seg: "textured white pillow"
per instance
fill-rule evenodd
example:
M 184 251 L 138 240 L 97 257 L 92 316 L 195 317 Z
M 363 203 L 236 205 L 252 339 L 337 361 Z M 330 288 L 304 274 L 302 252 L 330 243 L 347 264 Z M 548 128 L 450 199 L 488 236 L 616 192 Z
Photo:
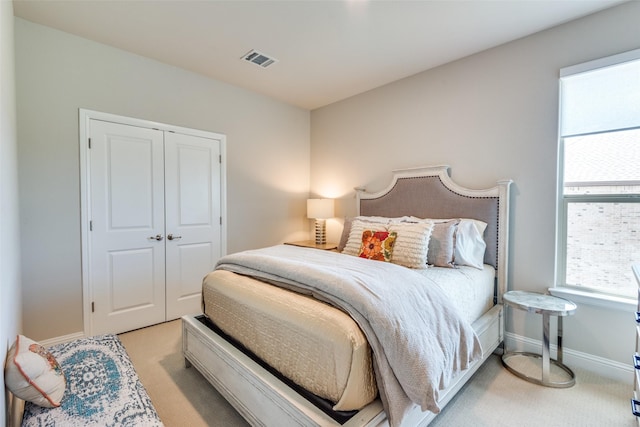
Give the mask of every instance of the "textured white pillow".
M 387 231 L 386 222 L 387 224 L 386 218 L 384 223 L 367 221 L 359 219 L 354 219 L 351 223 L 351 227 L 347 241 L 342 251 L 343 254 L 358 256 L 362 242 L 362 235 L 364 230 Z
M 388 224 L 391 220 L 391 218 L 373 216 L 369 217 L 365 216 L 359 216 L 355 217 L 345 218 L 343 229 L 337 250 L 342 253 L 349 239 L 353 221 L 358 220 L 372 223 L 381 224 Z
M 427 267 L 427 258 L 429 246 L 429 242 L 433 227 L 433 222 L 422 221 L 415 223 L 403 222 L 393 223 L 388 226 L 388 231 L 398 233 L 391 258 L 391 262 L 397 264 L 410 268 L 423 269 Z
M 66 388 L 66 383 L 64 375 L 60 366 L 51 353 L 38 343 L 18 334 L 16 341 L 8 352 L 5 368 L 5 384 L 14 395 L 23 400 L 45 407 L 59 407 Z
M 477 220 L 462 220 L 458 226 L 455 243 L 455 256 L 454 260 L 456 265 L 464 265 L 474 267 L 479 269 L 483 268 L 486 244 L 483 238 L 483 234 L 487 224 Z

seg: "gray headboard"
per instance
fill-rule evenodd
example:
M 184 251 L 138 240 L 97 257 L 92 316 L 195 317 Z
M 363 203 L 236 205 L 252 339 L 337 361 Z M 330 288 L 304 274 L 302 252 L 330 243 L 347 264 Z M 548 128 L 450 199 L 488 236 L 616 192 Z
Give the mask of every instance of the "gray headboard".
M 393 217 L 409 215 L 424 218 L 469 218 L 481 220 L 487 223 L 484 237 L 487 247 L 485 254 L 485 263 L 493 266 L 497 271 L 499 299 L 506 289 L 508 242 L 509 204 L 509 190 L 512 180 L 500 180 L 495 187 L 479 190 L 465 188 L 454 183 L 449 176 L 449 166 L 435 166 L 394 171 L 391 184 L 385 189 L 376 193 L 369 193 L 362 189 L 357 189 L 359 215 Z

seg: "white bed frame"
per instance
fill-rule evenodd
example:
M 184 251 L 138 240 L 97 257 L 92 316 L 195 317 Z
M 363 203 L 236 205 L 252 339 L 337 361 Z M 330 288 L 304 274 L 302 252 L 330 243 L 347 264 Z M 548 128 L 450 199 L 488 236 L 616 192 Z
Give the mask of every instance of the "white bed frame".
M 344 424 L 340 424 L 198 320 L 195 316 L 186 316 L 182 318 L 183 330 L 183 353 L 187 367 L 193 365 L 234 407 L 251 425 L 281 427 L 291 426 L 372 427 L 389 426 L 388 419 L 378 398 Z M 428 216 L 430 208 L 420 201 L 423 195 L 411 196 L 411 206 L 416 199 L 419 205 L 401 213 L 395 206 L 391 211 L 381 212 L 376 204 L 384 204 L 387 196 L 391 205 L 398 205 L 393 193 L 406 183 L 413 185 L 423 178 L 438 183 L 440 195 L 450 201 L 460 199 L 460 211 L 456 202 L 449 203 L 453 208 L 445 218 L 469 217 L 492 222 L 487 230 L 491 236 L 485 236 L 489 249 L 493 244 L 496 250 L 490 257 L 496 269 L 496 305 L 472 325 L 480 340 L 483 351 L 482 358 L 472 364 L 470 368 L 460 374 L 451 385 L 440 394 L 439 404 L 442 409 L 455 395 L 503 341 L 502 295 L 507 289 L 508 260 L 509 191 L 511 180 L 501 180 L 493 189 L 475 190 L 459 186 L 450 179 L 448 165 L 394 171 L 392 183 L 385 190 L 371 194 L 357 188 L 358 211 L 368 215 L 395 216 L 406 215 L 439 218 L 444 216 Z M 403 422 L 403 427 L 427 426 L 437 415 L 414 406 Z M 484 204 L 493 202 L 492 214 L 481 213 L 480 217 L 474 216 L 476 201 Z M 430 206 L 436 196 L 429 193 L 428 197 Z

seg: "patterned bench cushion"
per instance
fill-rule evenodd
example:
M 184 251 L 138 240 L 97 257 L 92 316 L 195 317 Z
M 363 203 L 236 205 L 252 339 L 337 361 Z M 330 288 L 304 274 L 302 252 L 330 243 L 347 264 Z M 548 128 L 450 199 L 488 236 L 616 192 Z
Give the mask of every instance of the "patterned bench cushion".
M 53 346 L 49 350 L 61 366 L 67 380 L 67 388 L 58 408 L 45 408 L 26 402 L 22 426 L 159 426 L 163 425 L 127 354 L 125 348 L 116 335 L 104 335 L 90 338 L 79 339 L 72 342 Z

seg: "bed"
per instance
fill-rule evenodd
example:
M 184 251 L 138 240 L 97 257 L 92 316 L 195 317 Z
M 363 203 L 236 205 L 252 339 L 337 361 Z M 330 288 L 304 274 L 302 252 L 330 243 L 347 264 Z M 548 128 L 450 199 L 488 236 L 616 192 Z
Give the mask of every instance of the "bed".
M 203 316 L 183 316 L 183 352 L 187 366 L 194 365 L 252 425 L 345 426 L 426 426 L 500 344 L 503 338 L 502 295 L 506 289 L 510 180 L 500 181 L 490 189 L 474 190 L 461 187 L 450 179 L 448 165 L 395 171 L 390 186 L 373 194 L 357 188 L 358 218 L 346 222 L 340 253 L 284 245 L 229 255 L 203 281 Z M 409 252 L 401 251 L 425 236 L 420 227 L 428 228 L 429 253 L 441 254 L 432 247 L 451 230 L 462 230 L 462 224 L 482 223 L 480 265 L 448 265 L 439 259 L 428 263 L 441 267 L 405 268 L 426 255 L 416 243 Z M 354 251 L 354 236 L 360 237 L 360 226 L 367 230 L 386 230 L 385 239 L 392 235 L 393 263 L 363 260 Z M 437 297 L 397 297 L 414 286 L 421 292 L 425 280 L 435 283 Z M 342 282 L 366 283 L 367 295 L 349 303 L 354 284 Z M 391 334 L 377 330 L 381 322 L 400 326 Z M 455 347 L 455 352 L 441 360 L 434 349 Z M 419 333 L 405 337 L 403 333 L 420 324 Z M 414 362 L 414 349 L 429 349 Z M 402 283 L 387 294 L 386 282 Z M 432 356 L 438 371 L 423 362 Z M 435 343 L 421 341 L 432 335 L 439 341 Z M 419 312 L 418 320 L 403 313 Z M 460 247 L 464 247 L 464 234 L 458 235 Z M 451 301 L 465 300 L 463 307 Z M 359 302 L 373 298 L 374 304 Z M 441 286 L 442 279 L 453 285 Z M 404 308 L 416 304 L 414 311 Z M 366 274 L 359 271 L 366 264 Z

